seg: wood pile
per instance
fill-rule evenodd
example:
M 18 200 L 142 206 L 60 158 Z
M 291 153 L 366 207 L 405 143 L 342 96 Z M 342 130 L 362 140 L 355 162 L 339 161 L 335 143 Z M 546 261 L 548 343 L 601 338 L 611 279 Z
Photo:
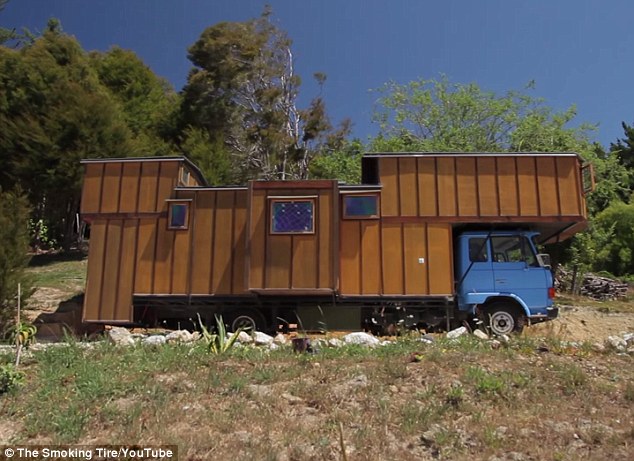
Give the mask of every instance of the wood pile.
M 574 286 L 579 284 L 575 279 L 581 278 L 581 274 L 576 275 L 573 272 L 560 267 L 557 272 L 555 280 L 555 288 L 559 291 L 572 292 L 576 292 L 581 295 L 597 300 L 605 301 L 606 300 L 614 300 L 626 297 L 628 290 L 628 284 L 617 280 L 590 273 L 584 274 L 581 286 Z

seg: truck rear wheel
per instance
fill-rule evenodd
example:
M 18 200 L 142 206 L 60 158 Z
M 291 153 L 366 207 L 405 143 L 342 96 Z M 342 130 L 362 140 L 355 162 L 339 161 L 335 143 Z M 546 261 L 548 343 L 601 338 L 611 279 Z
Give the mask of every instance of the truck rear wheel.
M 513 333 L 521 333 L 525 323 L 525 317 L 518 307 L 508 303 L 493 303 L 484 310 L 484 324 L 491 333 L 495 335 L 507 335 Z
M 230 329 L 233 333 L 239 328 L 247 332 L 262 331 L 266 330 L 266 322 L 261 313 L 251 309 L 239 309 L 231 319 L 230 324 Z

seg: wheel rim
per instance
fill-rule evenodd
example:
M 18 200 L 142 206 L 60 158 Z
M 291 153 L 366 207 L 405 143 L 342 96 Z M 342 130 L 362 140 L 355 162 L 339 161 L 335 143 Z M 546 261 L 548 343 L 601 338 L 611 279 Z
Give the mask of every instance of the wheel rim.
M 509 334 L 514 331 L 515 327 L 515 319 L 510 313 L 503 311 L 492 313 L 490 323 L 491 329 L 493 333 L 498 335 Z
M 247 315 L 240 315 L 234 319 L 231 325 L 233 332 L 237 331 L 240 327 L 244 331 L 250 332 L 251 331 L 256 331 L 256 324 L 255 320 L 251 317 Z

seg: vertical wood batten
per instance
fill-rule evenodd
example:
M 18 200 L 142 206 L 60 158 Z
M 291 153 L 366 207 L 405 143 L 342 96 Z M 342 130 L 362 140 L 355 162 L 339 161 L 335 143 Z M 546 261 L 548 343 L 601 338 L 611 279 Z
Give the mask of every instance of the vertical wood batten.
M 478 216 L 478 204 L 477 195 L 475 158 L 470 157 L 456 158 L 456 170 L 458 194 L 458 214 L 461 216 Z
M 103 268 L 105 252 L 106 221 L 102 219 L 96 219 L 92 222 L 91 229 L 91 238 L 89 244 L 89 251 L 87 267 L 87 281 L 85 291 L 85 295 L 83 315 L 83 320 L 99 320 L 99 312 L 101 304 L 101 284 L 103 277 Z
M 101 308 L 99 316 L 100 320 L 115 320 L 115 306 L 118 292 L 119 274 L 120 252 L 122 234 L 123 220 L 118 219 L 108 221 L 105 239 L 106 241 L 104 266 L 102 284 Z
M 346 220 L 342 220 L 340 226 L 341 226 L 340 239 L 340 272 L 341 293 L 346 295 L 359 294 L 361 291 L 359 256 L 360 250 L 359 227 L 358 221 Z
M 441 157 L 436 159 L 437 177 L 438 216 L 456 216 L 456 196 L 455 171 L 454 158 L 446 157 Z
M 138 211 L 142 213 L 145 212 L 154 212 L 156 209 L 156 199 L 158 186 L 159 168 L 159 162 L 143 162 L 141 166 L 141 179 L 139 187 L 139 194 Z
M 106 163 L 104 171 L 104 177 L 102 183 L 102 189 L 101 193 L 102 199 L 100 213 L 115 213 L 119 211 L 119 198 L 121 182 L 122 168 L 122 163 Z
M 578 179 L 577 158 L 557 158 L 558 183 L 561 206 L 561 215 L 582 215 L 583 209 L 580 205 L 580 201 L 577 182 Z
M 500 215 L 505 216 L 514 216 L 519 214 L 518 205 L 519 201 L 517 187 L 517 177 L 515 165 L 515 160 L 513 157 L 507 158 L 502 157 L 498 159 L 497 167 L 498 175 L 498 196 L 500 201 L 499 205 L 500 209 Z
M 212 292 L 215 294 L 231 294 L 231 263 L 232 245 L 233 237 L 230 223 L 233 221 L 234 199 L 234 191 L 218 191 L 216 202 L 216 214 L 214 230 L 213 277 Z
M 537 200 L 537 182 L 535 168 L 534 157 L 517 157 L 518 190 L 518 194 L 520 201 L 520 208 L 521 216 L 537 216 L 539 212 Z
M 246 241 L 247 231 L 246 227 L 247 223 L 247 207 L 248 195 L 246 190 L 236 191 L 236 209 L 234 215 L 235 222 L 234 225 L 234 249 L 233 272 L 233 280 L 232 293 L 237 294 L 243 294 L 246 290 L 246 275 L 245 271 L 246 267 Z
M 141 162 L 135 162 L 133 163 L 124 163 L 123 167 L 121 185 L 121 192 L 119 202 L 119 211 L 123 213 L 133 213 L 137 211 L 138 207 L 138 200 L 141 171 Z
M 438 215 L 438 210 L 436 166 L 434 158 L 417 158 L 418 176 L 417 180 L 419 197 L 418 198 L 419 216 L 429 217 Z
M 196 194 L 196 203 L 195 214 L 193 223 L 192 252 L 192 262 L 191 289 L 191 294 L 203 295 L 211 293 L 210 288 L 211 269 L 213 264 L 211 247 L 212 243 L 211 232 L 212 232 L 213 212 L 214 192 L 208 191 L 201 191 Z
M 383 268 L 384 266 L 384 294 L 402 294 L 404 281 L 403 266 L 403 257 L 402 224 L 394 223 L 386 223 L 384 222 L 382 226 Z
M 361 256 L 362 254 L 361 267 L 362 287 L 361 294 L 369 295 L 381 293 L 381 258 L 380 249 L 381 245 L 380 238 L 380 225 L 379 221 L 361 221 Z
M 538 190 L 539 207 L 541 216 L 555 216 L 559 215 L 555 165 L 554 158 L 550 157 L 536 157 L 536 166 Z
M 104 164 L 92 163 L 88 163 L 84 165 L 85 170 L 81 201 L 81 213 L 98 213 L 101 206 L 101 195 L 104 170 Z
M 400 157 L 398 161 L 399 193 L 399 199 L 400 209 L 399 216 L 417 216 L 418 212 L 418 205 L 417 180 L 416 169 L 417 161 L 415 157 Z
M 379 163 L 380 171 L 380 180 L 382 185 L 381 212 L 383 216 L 398 216 L 399 208 L 399 195 L 397 171 L 398 169 L 398 157 L 384 158 L 381 158 Z
M 167 231 L 167 218 L 160 218 L 157 222 L 157 248 L 155 253 L 153 294 L 169 294 L 171 282 L 171 270 L 172 256 L 174 244 L 174 231 Z
M 478 158 L 477 161 L 479 202 L 480 214 L 483 216 L 495 216 L 499 215 L 497 204 L 498 203 L 497 192 L 497 184 L 495 174 L 495 158 Z
M 120 253 L 119 275 L 115 315 L 115 320 L 120 321 L 133 321 L 132 302 L 135 268 L 136 262 L 135 257 L 136 253 L 138 221 L 137 219 L 128 219 L 123 222 L 123 230 L 121 238 Z

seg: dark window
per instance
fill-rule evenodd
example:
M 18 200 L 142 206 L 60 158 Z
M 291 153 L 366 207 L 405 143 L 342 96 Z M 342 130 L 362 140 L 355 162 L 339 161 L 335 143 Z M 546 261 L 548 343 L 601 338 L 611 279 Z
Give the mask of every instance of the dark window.
M 287 234 L 292 233 L 314 233 L 314 204 L 313 200 L 293 200 L 276 200 L 271 202 L 271 233 Z
M 530 266 L 538 266 L 538 262 L 530 244 L 526 238 L 521 236 L 509 236 L 505 237 L 492 237 L 493 257 L 494 262 L 524 262 Z
M 343 201 L 344 217 L 349 218 L 378 218 L 378 195 L 374 194 L 372 195 L 344 195 Z
M 380 183 L 379 172 L 379 157 L 362 157 L 362 184 L 370 184 L 374 185 Z
M 469 257 L 471 262 L 486 262 L 488 259 L 487 238 L 470 238 L 469 241 Z
M 188 229 L 188 222 L 189 202 L 169 202 L 168 211 L 168 229 Z

